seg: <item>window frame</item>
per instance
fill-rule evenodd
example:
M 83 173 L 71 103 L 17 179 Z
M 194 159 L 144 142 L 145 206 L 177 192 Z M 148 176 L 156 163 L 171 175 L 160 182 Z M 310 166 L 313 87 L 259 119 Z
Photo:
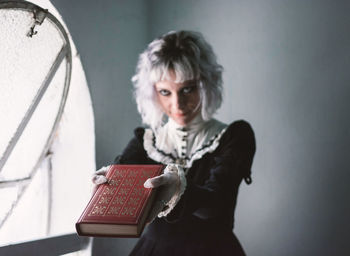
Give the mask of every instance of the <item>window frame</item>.
M 60 22 L 53 14 L 30 2 L 19 0 L 0 1 L 0 9 L 20 9 L 34 12 L 38 10 L 45 11 L 46 13 L 46 18 L 48 18 L 57 26 L 65 40 L 65 44 L 62 48 L 41 86 L 40 92 L 35 103 L 29 108 L 33 108 L 27 112 L 15 134 L 15 137 L 19 138 L 30 118 L 41 98 L 64 59 L 66 59 L 66 74 L 63 94 L 58 112 L 50 135 L 39 159 L 31 172 L 30 176 L 20 180 L 6 181 L 0 181 L 0 188 L 5 187 L 20 185 L 26 186 L 32 175 L 34 175 L 40 164 L 44 159 L 53 141 L 55 132 L 57 128 L 63 112 L 67 97 L 71 78 L 72 68 L 72 56 L 70 42 L 68 35 L 63 26 Z M 76 233 L 64 234 L 66 235 L 55 236 L 2 246 L 0 246 L 0 255 L 6 255 L 10 256 L 15 255 L 38 255 L 38 251 L 43 255 L 60 255 L 78 251 L 85 249 L 89 245 L 90 237 L 79 237 Z M 5 156 L 1 158 L 0 168 L 0 172 L 12 150 L 9 149 Z M 14 147 L 16 143 L 15 141 L 10 147 Z
M 79 251 L 87 248 L 90 239 L 87 237 L 80 237 L 73 233 L 69 234 L 58 236 L 35 240 L 32 241 L 15 244 L 0 247 L 0 255 L 15 256 L 20 256 L 24 255 L 28 256 L 47 255 L 56 256 L 60 255 Z

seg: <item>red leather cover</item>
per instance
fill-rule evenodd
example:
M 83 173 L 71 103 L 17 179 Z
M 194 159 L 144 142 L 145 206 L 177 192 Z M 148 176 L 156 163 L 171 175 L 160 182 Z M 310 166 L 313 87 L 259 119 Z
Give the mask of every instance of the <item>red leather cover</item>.
M 82 223 L 97 223 L 120 224 L 138 225 L 141 217 L 144 214 L 149 214 L 144 212 L 145 209 L 153 189 L 144 188 L 143 183 L 149 178 L 160 175 L 164 167 L 163 165 L 112 165 L 108 171 L 107 176 L 108 182 L 104 184 L 100 185 L 90 200 L 84 211 L 76 224 L 78 233 L 80 233 L 78 226 Z

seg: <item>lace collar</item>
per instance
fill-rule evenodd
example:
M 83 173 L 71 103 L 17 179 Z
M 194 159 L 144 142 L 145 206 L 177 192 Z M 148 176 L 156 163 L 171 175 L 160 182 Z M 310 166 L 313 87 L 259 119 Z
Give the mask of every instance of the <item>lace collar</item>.
M 216 149 L 219 144 L 219 140 L 226 130 L 227 125 L 222 123 L 215 119 L 212 119 L 208 121 L 203 121 L 201 117 L 197 117 L 188 126 L 181 126 L 170 119 L 167 124 L 155 131 L 149 128 L 145 130 L 144 136 L 143 138 L 144 148 L 151 159 L 164 164 L 172 164 L 174 163 L 179 164 L 186 168 L 190 168 L 195 160 L 197 160 L 207 153 L 212 152 Z

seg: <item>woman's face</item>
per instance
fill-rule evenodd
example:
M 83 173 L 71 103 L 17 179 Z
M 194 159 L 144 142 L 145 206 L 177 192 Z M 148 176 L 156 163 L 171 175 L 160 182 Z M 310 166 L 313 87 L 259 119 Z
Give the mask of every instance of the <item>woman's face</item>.
M 172 71 L 170 74 L 170 80 L 164 80 L 160 81 L 155 84 L 155 88 L 157 96 L 158 101 L 162 108 L 162 109 L 167 116 L 172 119 L 178 124 L 183 126 L 186 125 L 193 120 L 200 111 L 201 108 L 200 103 L 200 98 L 198 85 L 193 81 L 188 81 L 181 83 L 174 83 L 175 75 Z

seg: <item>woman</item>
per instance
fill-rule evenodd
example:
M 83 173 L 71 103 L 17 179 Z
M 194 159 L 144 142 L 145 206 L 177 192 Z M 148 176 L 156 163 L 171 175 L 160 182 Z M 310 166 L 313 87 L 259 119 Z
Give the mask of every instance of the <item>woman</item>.
M 216 61 L 215 55 L 211 47 L 199 33 L 188 31 L 169 32 L 150 43 L 139 59 L 136 74 L 133 78 L 136 102 L 143 121 L 149 128 L 135 128 L 135 135 L 121 155 L 114 162 L 124 164 L 152 164 L 161 163 L 167 165 L 164 174 L 146 181 L 144 187 L 160 187 L 161 191 L 150 218 L 151 222 L 130 255 L 245 255 L 242 247 L 232 232 L 235 206 L 239 186 L 243 178 L 248 185 L 251 181 L 250 170 L 255 150 L 254 132 L 246 121 L 237 121 L 227 125 L 211 118 L 222 102 L 222 68 Z M 95 185 L 105 182 L 105 169 L 101 169 L 94 178 Z

